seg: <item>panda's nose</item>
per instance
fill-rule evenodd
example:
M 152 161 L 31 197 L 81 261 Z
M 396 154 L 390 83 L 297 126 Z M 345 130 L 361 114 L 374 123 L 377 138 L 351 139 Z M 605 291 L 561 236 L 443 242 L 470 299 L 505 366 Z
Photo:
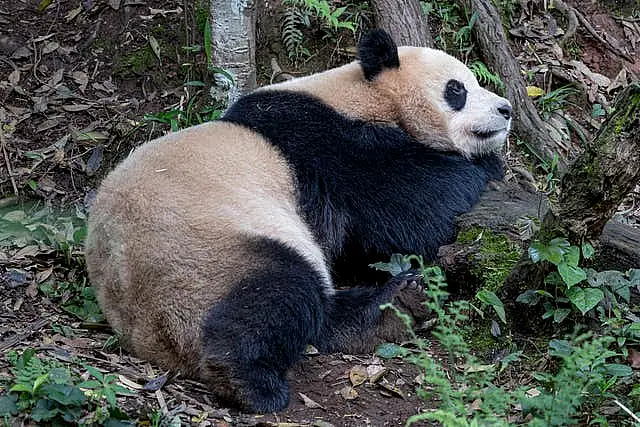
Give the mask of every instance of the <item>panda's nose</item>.
M 511 117 L 512 112 L 512 108 L 510 104 L 503 104 L 497 108 L 498 112 L 506 119 L 509 120 Z

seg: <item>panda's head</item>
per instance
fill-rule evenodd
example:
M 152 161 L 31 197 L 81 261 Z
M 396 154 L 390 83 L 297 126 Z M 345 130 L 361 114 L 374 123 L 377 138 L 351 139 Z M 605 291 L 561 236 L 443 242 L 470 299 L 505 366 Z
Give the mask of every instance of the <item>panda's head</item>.
M 359 46 L 360 63 L 366 82 L 395 105 L 395 121 L 409 133 L 419 140 L 448 149 L 447 144 L 452 144 L 453 149 L 467 156 L 471 156 L 494 151 L 502 147 L 510 129 L 512 108 L 509 101 L 481 87 L 471 70 L 457 59 L 441 51 L 427 48 L 409 47 L 397 47 L 386 32 L 375 30 L 364 36 Z M 445 137 L 439 143 L 436 137 Z

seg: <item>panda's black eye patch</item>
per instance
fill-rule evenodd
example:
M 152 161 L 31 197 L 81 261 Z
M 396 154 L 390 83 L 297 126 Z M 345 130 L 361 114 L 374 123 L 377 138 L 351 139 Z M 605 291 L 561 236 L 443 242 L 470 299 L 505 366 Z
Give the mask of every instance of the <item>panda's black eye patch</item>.
M 449 106 L 454 110 L 458 111 L 465 107 L 467 96 L 467 91 L 463 83 L 454 79 L 452 79 L 447 82 L 444 93 L 444 97 Z

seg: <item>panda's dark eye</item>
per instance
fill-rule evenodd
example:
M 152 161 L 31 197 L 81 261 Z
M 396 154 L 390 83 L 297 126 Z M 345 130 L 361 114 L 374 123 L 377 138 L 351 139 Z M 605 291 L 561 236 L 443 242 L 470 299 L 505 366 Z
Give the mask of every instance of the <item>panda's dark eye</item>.
M 463 83 L 457 80 L 453 79 L 447 82 L 444 93 L 444 97 L 449 106 L 454 110 L 458 111 L 465 107 L 467 96 L 467 91 Z

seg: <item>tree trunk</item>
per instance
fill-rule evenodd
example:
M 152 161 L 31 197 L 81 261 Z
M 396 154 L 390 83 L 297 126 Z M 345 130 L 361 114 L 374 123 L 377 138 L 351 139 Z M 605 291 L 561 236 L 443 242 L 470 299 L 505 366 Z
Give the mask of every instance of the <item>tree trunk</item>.
M 506 97 L 513 103 L 514 123 L 514 131 L 524 140 L 528 147 L 540 160 L 549 161 L 557 154 L 559 155 L 559 170 L 563 172 L 566 168 L 566 161 L 558 150 L 558 146 L 552 138 L 549 131 L 551 127 L 540 118 L 532 101 L 528 95 L 521 75 L 520 68 L 510 48 L 502 26 L 500 15 L 490 0 L 465 0 L 466 7 L 473 13 L 477 13 L 477 20 L 473 28 L 476 39 L 482 51 L 482 55 L 492 69 L 499 73 L 506 88 Z
M 220 84 L 225 82 L 229 85 L 228 100 L 230 105 L 242 95 L 256 87 L 256 63 L 255 59 L 256 41 L 256 27 L 255 0 L 210 0 L 212 59 L 213 65 L 222 69 L 231 76 L 234 82 L 228 82 L 228 78 L 221 72 L 215 77 Z
M 599 238 L 606 224 L 624 198 L 640 181 L 640 84 L 634 83 L 626 88 L 616 100 L 614 111 L 581 156 L 572 164 L 560 181 L 560 195 L 557 200 L 550 203 L 550 208 L 544 217 L 537 239 L 545 243 L 556 237 L 566 237 L 572 244 L 580 245 L 582 241 Z M 546 263 L 534 264 L 525 253 L 507 279 L 503 291 L 504 302 L 516 309 L 514 300 L 523 290 L 540 288 L 543 280 L 548 273 Z
M 404 46 L 433 47 L 433 40 L 430 33 L 427 20 L 423 13 L 419 0 L 370 0 L 374 10 L 378 27 L 388 32 L 397 45 Z

